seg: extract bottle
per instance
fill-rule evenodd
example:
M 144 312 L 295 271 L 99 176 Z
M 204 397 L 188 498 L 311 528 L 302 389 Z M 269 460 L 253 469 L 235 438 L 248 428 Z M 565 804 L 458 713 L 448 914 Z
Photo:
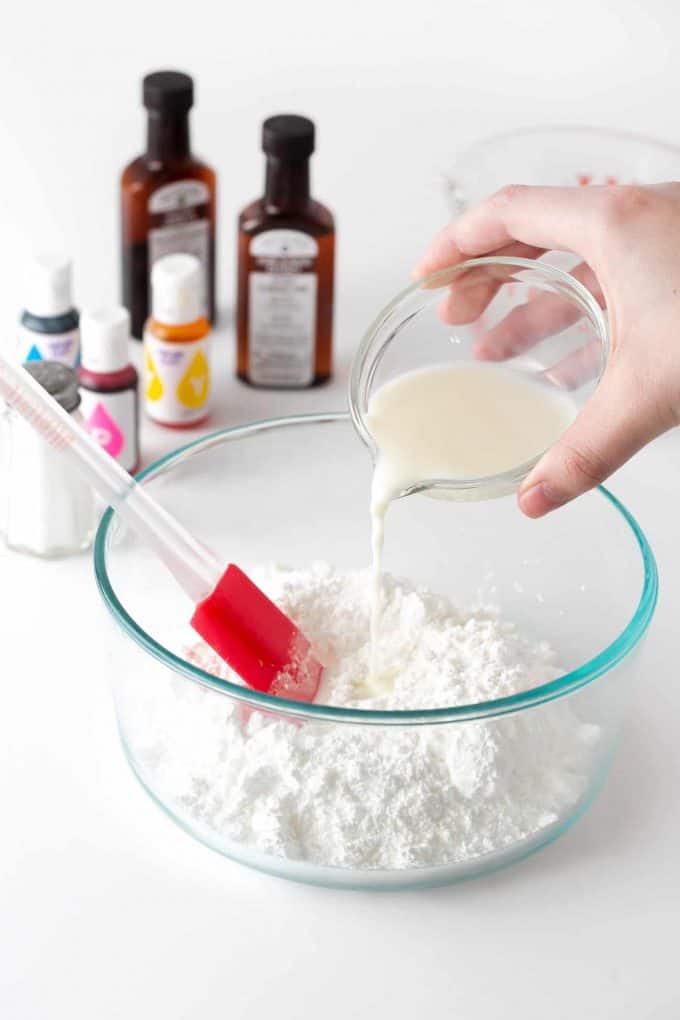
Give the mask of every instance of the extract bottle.
M 335 232 L 333 214 L 310 196 L 309 162 L 315 146 L 314 122 L 302 116 L 281 115 L 269 118 L 263 124 L 262 147 L 266 155 L 265 195 L 242 210 L 239 221 L 237 333 L 238 337 L 237 374 L 241 379 L 256 386 L 275 388 L 303 388 L 329 380 L 332 369 L 332 334 Z
M 189 427 L 202 423 L 209 414 L 210 376 L 208 341 L 211 324 L 202 313 L 201 294 L 201 265 L 196 257 L 188 254 L 176 254 L 163 257 L 154 264 L 151 275 L 152 293 L 152 312 L 144 331 L 144 382 L 145 408 L 148 416 L 157 423 L 171 427 Z
M 173 71 L 161 71 L 147 75 L 143 80 L 143 101 L 148 113 L 146 152 L 130 163 L 123 172 L 121 182 L 122 242 L 122 281 L 123 303 L 130 313 L 132 335 L 140 340 L 150 307 L 150 273 L 155 262 L 165 255 L 177 253 L 193 254 L 201 266 L 200 314 L 215 321 L 215 253 L 216 175 L 210 167 L 193 156 L 190 149 L 189 112 L 193 104 L 193 80 L 188 75 Z

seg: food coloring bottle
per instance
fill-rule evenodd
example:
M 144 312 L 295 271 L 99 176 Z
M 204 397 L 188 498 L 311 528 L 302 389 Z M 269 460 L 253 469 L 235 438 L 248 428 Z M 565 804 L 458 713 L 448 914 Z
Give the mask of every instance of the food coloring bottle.
M 332 333 L 335 229 L 332 213 L 310 196 L 309 162 L 315 146 L 315 124 L 302 116 L 282 115 L 269 118 L 263 124 L 262 145 L 266 158 L 265 195 L 244 209 L 239 218 L 237 335 L 238 339 L 237 376 L 254 386 L 303 388 L 329 380 L 332 369 Z
M 139 467 L 138 375 L 129 358 L 130 321 L 128 311 L 120 306 L 83 312 L 81 323 L 81 363 L 79 374 L 81 397 L 81 410 L 87 430 L 95 437 L 102 447 L 130 473 L 134 473 Z
M 151 277 L 152 291 L 152 312 L 144 332 L 144 381 L 145 407 L 149 417 L 160 424 L 173 427 L 189 427 L 203 422 L 209 414 L 210 375 L 208 343 L 210 323 L 203 313 L 201 298 L 201 264 L 195 256 L 184 254 L 164 256 L 154 264 Z
M 150 304 L 150 273 L 153 265 L 160 257 L 175 253 L 191 253 L 198 259 L 201 269 L 200 304 L 201 315 L 215 321 L 215 242 L 216 176 L 210 167 L 193 156 L 190 149 L 189 112 L 193 104 L 193 80 L 188 75 L 172 71 L 161 71 L 147 75 L 143 80 L 143 102 L 148 112 L 147 151 L 128 165 L 123 172 L 121 184 L 122 238 L 122 280 L 123 302 L 130 312 L 132 336 L 141 339 Z
M 73 306 L 72 293 L 72 264 L 69 258 L 63 255 L 36 255 L 30 262 L 28 266 L 25 306 L 20 318 L 17 359 L 21 363 L 46 360 L 59 362 L 74 368 L 78 364 L 80 352 L 79 313 Z

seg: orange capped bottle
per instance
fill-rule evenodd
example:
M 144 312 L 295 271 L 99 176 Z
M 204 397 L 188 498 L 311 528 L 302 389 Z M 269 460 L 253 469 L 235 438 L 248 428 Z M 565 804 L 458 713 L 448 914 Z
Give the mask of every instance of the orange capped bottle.
M 210 389 L 209 343 L 210 323 L 203 313 L 201 297 L 202 293 L 201 264 L 195 256 L 184 254 L 163 256 L 154 264 L 151 275 L 152 309 L 144 331 L 144 403 L 147 414 L 154 422 L 171 427 L 189 427 L 202 423 L 208 417 Z

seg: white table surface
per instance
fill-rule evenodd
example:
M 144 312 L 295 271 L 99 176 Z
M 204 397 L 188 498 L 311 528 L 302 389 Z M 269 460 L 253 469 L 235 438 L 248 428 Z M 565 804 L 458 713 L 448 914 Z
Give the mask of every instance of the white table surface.
M 680 901 L 680 687 L 678 683 L 680 436 L 672 434 L 641 455 L 613 483 L 649 535 L 661 568 L 661 595 L 637 698 L 609 783 L 590 813 L 562 839 L 533 858 L 484 880 L 436 891 L 377 895 L 306 888 L 250 872 L 191 840 L 150 803 L 122 758 L 107 684 L 95 664 L 111 634 L 94 585 L 90 557 L 46 563 L 0 551 L 0 1019 L 5 1020 L 404 1020 L 422 1016 L 463 1020 L 679 1020 L 677 924 Z M 677 111 L 680 9 L 666 0 L 573 0 L 567 7 L 524 0 L 450 4 L 449 0 L 422 0 L 415 8 L 377 0 L 360 6 L 267 0 L 251 5 L 120 0 L 114 5 L 65 0 L 58 4 L 14 4 L 0 34 L 0 151 L 0 327 L 9 336 L 20 304 L 21 259 L 29 249 L 64 248 L 75 255 L 77 304 L 109 302 L 117 296 L 117 173 L 142 143 L 139 76 L 159 66 L 177 66 L 197 76 L 198 104 L 192 120 L 197 151 L 217 167 L 220 175 L 220 294 L 232 300 L 235 212 L 258 192 L 263 171 L 258 136 L 261 117 L 284 110 L 307 112 L 319 125 L 319 150 L 314 162 L 314 191 L 339 214 L 338 379 L 332 387 L 288 396 L 252 391 L 231 380 L 232 342 L 226 318 L 216 426 L 289 412 L 343 406 L 347 359 L 361 330 L 406 278 L 409 266 L 446 215 L 436 178 L 463 146 L 488 133 L 541 122 L 588 122 L 680 139 Z M 175 434 L 147 428 L 143 439 L 147 461 L 179 441 Z
M 493 877 L 446 889 L 396 894 L 370 894 L 307 888 L 249 871 L 192 841 L 151 803 L 122 759 L 107 682 L 97 671 L 98 651 L 112 636 L 93 581 L 90 556 L 45 563 L 2 550 L 2 711 L 0 715 L 0 876 L 0 1016 L 10 1018 L 209 1020 L 214 1017 L 259 1018 L 455 1016 L 465 1018 L 648 1018 L 674 1020 L 680 1015 L 677 957 L 680 753 L 680 692 L 676 672 L 680 572 L 676 561 L 680 495 L 680 435 L 669 435 L 639 457 L 613 484 L 646 528 L 661 564 L 662 595 L 646 655 L 647 667 L 610 781 L 592 811 L 565 837 L 533 858 Z M 344 399 L 343 365 L 333 386 L 300 394 L 276 394 L 244 388 L 222 370 L 213 425 L 305 409 L 341 407 Z M 144 449 L 154 456 L 176 443 L 175 434 L 146 426 Z M 228 331 L 223 331 L 215 362 L 232 360 Z

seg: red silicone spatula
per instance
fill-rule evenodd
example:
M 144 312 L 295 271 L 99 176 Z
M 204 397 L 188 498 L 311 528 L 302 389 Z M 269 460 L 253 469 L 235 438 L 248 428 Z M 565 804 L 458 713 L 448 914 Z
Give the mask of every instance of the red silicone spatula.
M 230 564 L 208 596 L 198 603 L 191 621 L 192 626 L 211 647 L 253 688 L 280 696 L 306 701 L 312 701 L 319 687 L 322 667 L 314 655 L 309 641 L 288 617 L 234 564 Z
M 196 606 L 191 622 L 195 630 L 247 684 L 257 690 L 300 701 L 312 701 L 317 692 L 323 668 L 302 631 L 233 563 L 226 568 L 87 434 L 74 421 L 27 372 L 0 356 L 0 396 L 52 444 L 63 451 L 99 494 L 160 558 Z

